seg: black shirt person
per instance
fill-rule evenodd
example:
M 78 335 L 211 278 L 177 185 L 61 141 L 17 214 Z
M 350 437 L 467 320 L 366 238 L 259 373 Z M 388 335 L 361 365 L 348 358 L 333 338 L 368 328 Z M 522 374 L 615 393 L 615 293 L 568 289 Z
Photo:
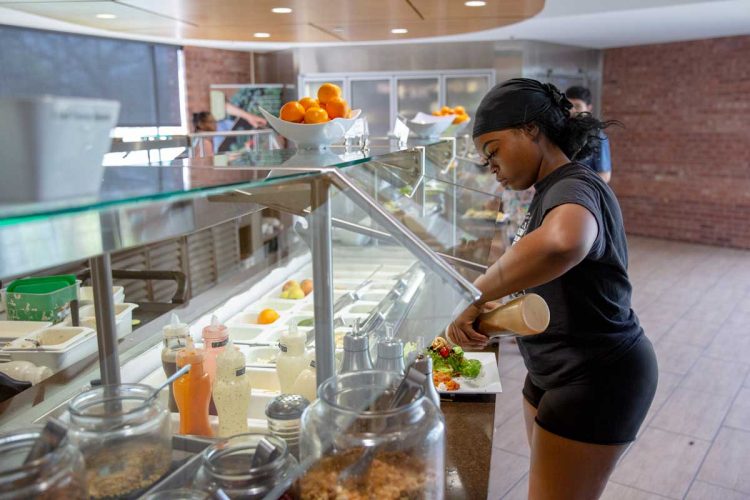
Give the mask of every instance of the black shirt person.
M 488 339 L 474 330 L 474 321 L 486 303 L 523 290 L 540 294 L 550 305 L 551 323 L 544 333 L 517 339 L 528 373 L 523 391 L 525 420 L 530 448 L 529 499 L 594 499 L 600 496 L 617 462 L 636 435 L 648 411 L 656 389 L 658 369 L 653 348 L 631 307 L 631 286 L 627 275 L 628 250 L 619 204 L 607 184 L 589 168 L 574 161 L 579 156 L 588 156 L 606 125 L 588 114 L 570 115 L 571 102 L 552 85 L 528 79 L 513 79 L 496 86 L 485 96 L 476 114 L 473 135 L 475 145 L 505 188 L 520 190 L 535 186 L 536 192 L 515 244 L 475 282 L 483 297 L 464 311 L 446 330 L 450 340 L 467 347 L 484 347 Z
M 589 167 L 601 177 L 606 183 L 610 183 L 612 171 L 610 145 L 608 136 L 601 131 L 598 147 L 587 157 L 580 157 L 579 161 Z M 592 113 L 593 109 L 592 98 L 591 92 L 588 88 L 580 86 L 572 86 L 565 91 L 565 95 L 573 106 L 570 113 L 574 116 L 583 113 Z

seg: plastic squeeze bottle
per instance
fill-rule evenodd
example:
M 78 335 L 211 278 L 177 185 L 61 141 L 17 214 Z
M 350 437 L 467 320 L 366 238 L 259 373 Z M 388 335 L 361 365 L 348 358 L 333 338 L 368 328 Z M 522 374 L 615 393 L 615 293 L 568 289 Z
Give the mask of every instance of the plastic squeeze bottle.
M 217 375 L 213 387 L 213 399 L 218 412 L 219 426 L 218 431 L 219 437 L 227 437 L 248 432 L 248 426 L 247 422 L 251 392 L 250 380 L 245 371 L 246 360 L 244 354 L 235 348 L 231 342 L 227 346 L 227 348 L 217 356 Z
M 305 348 L 306 336 L 299 332 L 296 324 L 290 324 L 287 332 L 281 335 L 279 346 L 280 352 L 277 357 L 276 368 L 282 394 L 292 394 L 292 388 L 297 377 L 304 368 L 309 364 L 309 360 L 306 355 Z
M 211 384 L 209 376 L 205 369 L 205 354 L 203 349 L 195 348 L 192 339 L 188 338 L 186 347 L 178 352 L 176 357 L 177 369 L 181 368 L 187 364 L 191 365 L 190 371 L 173 382 L 173 389 L 180 416 L 180 424 L 179 428 L 180 434 L 212 437 L 212 432 L 209 421 L 208 409 L 211 395 Z
M 317 390 L 316 367 L 315 362 L 313 359 L 307 367 L 300 372 L 295 381 L 292 388 L 292 394 L 297 394 L 302 396 L 306 399 L 311 402 L 317 399 Z
M 202 332 L 202 336 L 206 356 L 205 361 L 206 370 L 210 378 L 212 387 L 216 377 L 216 360 L 218 355 L 224 351 L 229 340 L 227 327 L 220 323 L 216 315 L 212 315 L 211 324 L 203 328 Z M 217 414 L 213 398 L 210 403 L 209 412 L 212 416 Z
M 163 348 L 161 354 L 161 358 L 164 371 L 168 378 L 177 371 L 176 362 L 177 352 L 185 347 L 187 339 L 190 336 L 188 324 L 180 322 L 178 316 L 173 313 L 171 317 L 171 323 L 163 328 Z M 178 410 L 174 397 L 173 388 L 171 384 L 169 388 L 168 403 L 171 412 L 177 412 Z

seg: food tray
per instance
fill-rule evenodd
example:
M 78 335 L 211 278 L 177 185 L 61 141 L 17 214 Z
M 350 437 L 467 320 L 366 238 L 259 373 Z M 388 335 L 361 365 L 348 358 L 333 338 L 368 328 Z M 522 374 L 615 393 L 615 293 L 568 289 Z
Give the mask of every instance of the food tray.
M 52 325 L 52 322 L 24 321 L 0 321 L 0 343 L 11 342 L 16 339 L 33 333 L 40 330 L 48 327 Z
M 82 305 L 92 304 L 94 302 L 93 287 L 89 286 L 81 286 L 79 292 L 79 303 Z M 123 286 L 113 286 L 113 299 L 115 304 L 119 304 L 124 302 L 125 296 L 125 291 Z
M 83 327 L 53 326 L 17 339 L 4 347 L 2 353 L 9 355 L 13 361 L 19 360 L 28 361 L 37 365 L 46 366 L 55 372 L 62 370 L 96 352 L 97 346 L 95 331 L 89 328 Z M 26 343 L 26 339 L 39 339 L 43 336 L 57 335 L 70 336 L 65 341 L 54 346 L 43 346 L 32 348 L 20 348 Z
M 117 336 L 119 340 L 132 332 L 132 321 L 133 311 L 139 305 L 131 303 L 116 303 L 114 305 Z M 96 330 L 96 321 L 94 304 L 91 304 L 80 307 L 79 312 L 80 325 Z M 72 324 L 70 316 L 64 321 L 68 324 Z

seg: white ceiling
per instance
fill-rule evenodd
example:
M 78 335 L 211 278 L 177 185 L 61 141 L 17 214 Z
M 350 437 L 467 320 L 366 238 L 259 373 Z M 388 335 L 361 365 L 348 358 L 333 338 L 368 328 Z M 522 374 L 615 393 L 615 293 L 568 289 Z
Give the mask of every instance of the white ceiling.
M 546 0 L 545 7 L 538 16 L 516 24 L 483 32 L 426 39 L 411 39 L 409 43 L 422 42 L 508 40 L 535 40 L 594 48 L 605 48 L 750 34 L 750 0 Z M 0 7 L 0 24 L 7 24 L 98 35 L 222 48 L 267 51 L 311 44 L 296 44 L 265 42 L 234 42 L 134 36 L 67 23 Z M 384 41 L 376 43 L 404 43 L 396 41 Z M 341 43 L 317 44 L 318 45 L 341 45 Z

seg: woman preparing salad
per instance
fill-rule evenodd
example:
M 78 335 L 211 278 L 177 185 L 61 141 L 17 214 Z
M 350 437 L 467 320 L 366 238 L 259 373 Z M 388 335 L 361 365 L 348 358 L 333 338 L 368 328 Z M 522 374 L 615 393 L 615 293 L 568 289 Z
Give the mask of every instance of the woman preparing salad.
M 523 390 L 523 405 L 530 452 L 529 499 L 598 499 L 619 458 L 633 442 L 651 404 L 657 384 L 657 362 L 651 345 L 631 307 L 631 286 L 627 272 L 627 243 L 619 205 L 613 192 L 598 176 L 574 160 L 589 156 L 597 147 L 601 130 L 608 125 L 587 114 L 571 116 L 572 103 L 552 85 L 528 79 L 513 79 L 496 86 L 484 98 L 477 112 L 473 134 L 475 145 L 502 186 L 519 191 L 534 186 L 536 191 L 528 213 L 515 238 L 514 245 L 475 282 L 483 296 L 463 312 L 447 329 L 448 338 L 462 347 L 484 347 L 489 340 L 474 329 L 474 323 L 485 304 L 517 292 L 528 291 L 541 295 L 549 304 L 551 323 L 545 333 L 517 338 L 528 373 Z

